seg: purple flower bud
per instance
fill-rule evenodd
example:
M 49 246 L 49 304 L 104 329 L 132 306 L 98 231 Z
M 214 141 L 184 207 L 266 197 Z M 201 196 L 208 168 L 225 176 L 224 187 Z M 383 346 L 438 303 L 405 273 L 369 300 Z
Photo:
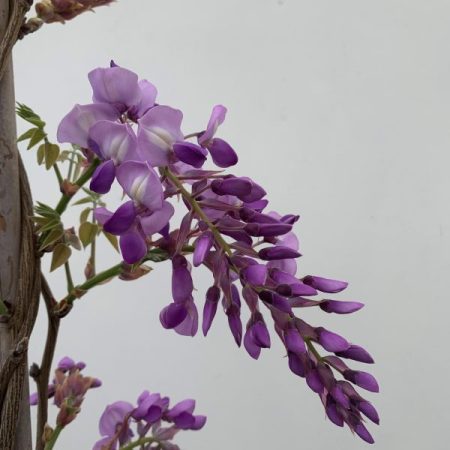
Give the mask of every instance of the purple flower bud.
M 349 409 L 350 407 L 350 401 L 346 394 L 343 391 L 339 385 L 335 385 L 332 389 L 330 393 L 330 394 L 334 399 L 337 403 L 345 409 Z
M 173 145 L 173 149 L 175 153 L 179 160 L 196 168 L 201 168 L 205 161 L 206 161 L 207 151 L 201 147 L 197 145 L 187 142 L 178 142 Z
M 309 285 L 322 292 L 331 293 L 337 293 L 343 291 L 348 285 L 348 283 L 343 281 L 333 280 L 316 276 L 307 276 L 303 278 L 303 282 Z
M 69 371 L 75 367 L 76 365 L 75 361 L 71 358 L 66 356 L 66 357 L 63 358 L 58 362 L 57 369 L 60 370 L 65 373 L 65 372 Z
M 266 194 L 266 191 L 259 185 L 250 179 L 246 178 L 253 184 L 249 193 L 246 193 L 238 197 L 242 200 L 247 203 L 250 203 L 261 200 Z
M 324 391 L 324 386 L 318 373 L 317 370 L 313 369 L 306 374 L 306 381 L 311 390 L 316 393 L 320 394 Z
M 280 246 L 272 246 L 274 247 L 269 247 L 262 249 L 258 252 L 259 257 L 264 260 L 268 261 L 273 260 L 287 259 L 296 258 L 302 256 L 297 251 L 288 247 Z
M 346 314 L 352 313 L 361 309 L 364 305 L 363 303 L 350 301 L 325 300 L 320 303 L 319 307 L 324 311 L 329 313 Z
M 238 157 L 236 153 L 233 149 L 227 142 L 223 140 L 218 138 L 213 138 L 208 148 L 214 163 L 218 166 L 222 168 L 226 168 L 235 165 L 238 161 Z
M 186 308 L 184 304 L 178 303 L 172 303 L 167 306 L 161 311 L 160 316 L 160 321 L 163 327 L 167 329 L 172 329 L 176 327 L 184 321 L 188 313 Z
M 320 345 L 328 351 L 332 352 L 336 352 L 343 351 L 348 349 L 350 345 L 344 338 L 337 334 L 320 327 L 316 329 L 319 337 L 319 341 Z
M 301 377 L 305 377 L 305 366 L 300 356 L 295 353 L 292 352 L 288 352 L 288 361 L 290 370 L 295 374 Z
M 248 207 L 244 207 L 239 210 L 239 215 L 241 219 L 246 222 L 265 223 L 281 223 L 276 219 L 269 215 L 258 212 Z
M 361 439 L 370 444 L 372 444 L 375 442 L 373 438 L 369 432 L 366 428 L 362 423 L 358 423 L 360 424 L 357 424 L 354 430 L 355 432 Z
M 357 406 L 359 410 L 360 411 L 373 422 L 377 424 L 381 423 L 379 417 L 378 413 L 375 408 L 370 402 L 364 401 L 359 403 L 358 404 Z
M 327 404 L 325 408 L 326 413 L 331 422 L 340 427 L 343 427 L 344 423 L 343 419 L 341 415 L 338 411 L 336 404 L 333 402 L 327 402 Z
M 273 237 L 283 235 L 287 233 L 292 230 L 292 225 L 279 223 L 269 224 L 248 223 L 244 229 L 249 235 L 257 237 Z
M 206 300 L 204 305 L 203 316 L 202 328 L 204 336 L 206 336 L 210 328 L 216 313 L 219 299 L 220 299 L 220 289 L 216 286 L 211 286 L 208 290 L 206 294 Z
M 288 328 L 284 333 L 284 339 L 287 350 L 291 352 L 299 354 L 300 353 L 306 353 L 306 348 L 305 343 L 297 329 L 293 328 Z
M 363 348 L 357 345 L 352 344 L 349 348 L 344 351 L 340 352 L 336 352 L 336 355 L 345 358 L 365 363 L 370 364 L 374 363 L 374 361 L 370 354 Z
M 239 197 L 239 198 L 246 195 L 250 193 L 252 188 L 252 183 L 248 179 L 237 177 L 229 177 L 221 180 L 217 179 L 211 183 L 211 189 L 215 194 L 220 195 L 233 195 Z
M 120 236 L 119 244 L 124 261 L 129 264 L 135 264 L 143 258 L 147 252 L 147 244 L 145 240 L 140 233 L 133 229 Z
M 242 339 L 242 323 L 240 317 L 240 309 L 235 303 L 227 309 L 226 313 L 228 317 L 228 324 L 233 336 L 236 343 L 240 348 Z
M 343 373 L 344 378 L 362 388 L 367 390 L 371 392 L 379 392 L 379 386 L 375 378 L 370 374 L 366 372 L 360 371 L 348 370 Z
M 205 258 L 209 252 L 214 242 L 214 237 L 211 231 L 204 231 L 195 242 L 195 246 L 193 258 L 193 266 L 197 267 L 202 264 Z
M 253 264 L 242 270 L 242 275 L 244 280 L 248 283 L 254 286 L 261 286 L 265 284 L 267 275 L 267 269 L 265 265 L 259 264 Z

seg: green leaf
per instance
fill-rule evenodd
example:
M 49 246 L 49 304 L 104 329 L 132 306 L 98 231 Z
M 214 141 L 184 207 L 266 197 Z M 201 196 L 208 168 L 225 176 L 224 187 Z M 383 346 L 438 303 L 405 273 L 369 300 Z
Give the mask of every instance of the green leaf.
M 45 159 L 45 148 L 42 144 L 38 149 L 36 154 L 37 156 L 37 161 L 38 165 L 42 165 Z
M 70 257 L 72 253 L 70 247 L 65 244 L 61 243 L 56 245 L 54 250 L 53 251 L 51 266 L 50 270 L 51 272 L 67 262 Z
M 23 119 L 27 121 L 40 128 L 42 128 L 45 126 L 45 122 L 29 107 L 23 104 L 17 103 L 18 107 L 17 105 L 16 111 L 19 116 Z
M 85 221 L 87 222 L 82 223 L 79 228 L 79 236 L 82 243 L 85 248 L 90 244 L 92 243 L 96 236 L 98 230 L 98 226 L 95 224 L 91 222 Z
M 38 128 L 31 128 L 17 138 L 17 142 L 20 142 L 31 138 L 34 133 L 37 129 Z
M 107 232 L 103 231 L 103 233 L 104 235 L 114 248 L 117 252 L 119 252 L 119 248 L 117 236 L 111 234 Z
M 41 251 L 43 250 L 57 241 L 64 235 L 64 230 L 61 228 L 56 228 L 49 232 L 49 233 L 45 238 L 41 245 L 39 250 Z
M 36 128 L 31 137 L 27 148 L 29 150 L 43 139 L 46 137 L 46 133 L 41 129 L 40 128 Z
M 72 204 L 73 206 L 80 205 L 93 202 L 91 201 L 93 200 L 89 197 L 84 197 L 79 200 L 75 202 Z
M 47 143 L 43 144 L 45 148 L 45 165 L 47 170 L 48 170 L 53 167 L 57 160 L 60 152 L 59 146 L 56 144 L 54 144 L 46 142 Z
M 35 209 L 36 213 L 39 215 L 46 217 L 60 218 L 60 215 L 51 207 L 41 202 L 37 202 Z
M 40 227 L 38 231 L 39 233 L 43 233 L 51 230 L 60 226 L 62 225 L 58 219 L 47 219 L 47 223 Z
M 83 223 L 87 221 L 89 215 L 92 210 L 92 208 L 88 207 L 90 208 L 85 208 L 80 214 L 80 223 Z

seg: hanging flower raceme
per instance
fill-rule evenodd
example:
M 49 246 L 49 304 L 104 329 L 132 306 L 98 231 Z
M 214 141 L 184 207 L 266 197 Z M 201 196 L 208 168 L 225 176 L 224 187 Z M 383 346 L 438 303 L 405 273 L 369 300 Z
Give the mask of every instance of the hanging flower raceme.
M 206 424 L 206 416 L 194 415 L 195 401 L 190 399 L 182 401 L 170 408 L 170 401 L 168 397 L 163 397 L 159 394 L 145 391 L 138 397 L 136 406 L 124 401 L 119 401 L 107 406 L 100 419 L 99 430 L 102 437 L 94 446 L 92 450 L 115 449 L 123 446 L 145 448 L 158 448 L 170 450 L 176 450 L 180 448 L 171 441 L 180 430 L 200 430 Z
M 68 357 L 64 357 L 58 364 L 56 369 L 54 378 L 52 382 L 48 387 L 47 398 L 54 398 L 54 404 L 58 407 L 59 411 L 56 420 L 56 424 L 61 427 L 64 427 L 73 421 L 79 413 L 85 395 L 89 389 L 101 386 L 101 381 L 96 378 L 88 377 L 84 376 L 81 372 L 87 366 L 82 362 L 76 362 Z M 30 405 L 37 405 L 39 402 L 38 394 L 35 393 L 30 396 Z
M 74 143 L 101 161 L 91 181 L 91 190 L 105 194 L 116 180 L 128 198 L 115 212 L 99 207 L 94 214 L 106 232 L 120 236 L 120 246 L 124 260 L 129 264 L 138 264 L 152 248 L 160 248 L 169 254 L 172 264 L 172 301 L 161 311 L 160 320 L 163 326 L 183 335 L 195 335 L 198 328 L 198 308 L 193 293 L 192 267 L 204 266 L 211 272 L 212 280 L 203 308 L 202 332 L 207 336 L 221 302 L 232 336 L 238 347 L 243 343 L 251 358 L 258 359 L 263 351 L 271 346 L 270 321 L 286 350 L 290 371 L 304 379 L 311 390 L 319 395 L 329 419 L 338 426 L 345 424 L 367 442 L 374 442 L 364 424 L 363 416 L 376 423 L 380 422 L 375 408 L 356 391 L 354 386 L 373 392 L 378 392 L 378 383 L 366 372 L 352 370 L 343 360 L 351 360 L 371 364 L 374 360 L 364 348 L 323 327 L 310 325 L 295 312 L 303 308 L 317 308 L 327 313 L 350 314 L 362 308 L 363 304 L 356 301 L 343 301 L 327 297 L 345 290 L 347 283 L 318 276 L 298 276 L 297 260 L 300 256 L 299 241 L 293 229 L 300 216 L 293 214 L 282 214 L 269 210 L 264 188 L 251 178 L 224 173 L 221 169 L 235 165 L 238 159 L 235 151 L 227 142 L 215 136 L 226 115 L 226 108 L 221 105 L 214 106 L 205 130 L 184 135 L 182 129 L 183 113 L 178 109 L 156 103 L 156 90 L 152 84 L 129 71 L 112 64 L 111 68 L 97 69 L 88 74 L 93 90 L 93 104 L 75 107 L 61 122 L 58 132 L 59 141 Z M 168 225 L 175 211 L 171 202 L 174 197 L 180 198 L 187 210 L 178 228 Z M 131 413 L 122 403 L 113 411 L 120 410 L 122 419 Z M 210 158 L 216 167 L 204 168 Z M 193 252 L 192 266 L 187 258 Z M 318 352 L 319 345 L 325 352 L 324 356 Z M 324 299 L 319 293 L 328 294 Z

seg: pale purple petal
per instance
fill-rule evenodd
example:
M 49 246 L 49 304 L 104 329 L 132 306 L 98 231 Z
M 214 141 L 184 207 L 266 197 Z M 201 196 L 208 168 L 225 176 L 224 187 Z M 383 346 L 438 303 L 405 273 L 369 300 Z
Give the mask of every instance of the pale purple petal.
M 171 161 L 172 145 L 177 141 L 182 141 L 184 137 L 180 129 L 183 116 L 181 111 L 167 106 L 156 106 L 148 111 L 139 121 L 138 136 L 138 141 L 139 151 L 141 158 L 147 161 L 153 166 L 167 166 Z
M 126 416 L 134 409 L 133 405 L 127 402 L 122 401 L 118 401 L 106 407 L 100 419 L 99 426 L 99 431 L 102 436 L 112 436 L 117 432 L 116 428 L 118 424 L 122 424 L 124 421 Z
M 115 108 L 107 104 L 95 104 L 81 105 L 77 104 L 73 108 L 62 120 L 58 126 L 57 135 L 58 142 L 63 143 L 69 143 L 78 145 L 84 148 L 88 148 L 88 137 L 90 128 L 97 122 L 101 120 L 105 120 L 114 121 L 118 119 L 118 114 Z
M 184 304 L 176 303 L 172 303 L 167 306 L 161 311 L 160 316 L 160 321 L 164 328 L 168 329 L 172 329 L 182 323 L 187 316 L 188 312 Z
M 169 222 L 174 213 L 174 208 L 168 201 L 164 201 L 161 209 L 155 211 L 149 215 L 144 216 L 140 216 L 139 220 L 143 230 L 146 235 L 149 236 L 153 234 L 161 231 Z
M 205 147 L 207 147 L 211 140 L 215 134 L 219 125 L 222 124 L 225 119 L 226 114 L 228 110 L 222 105 L 215 105 L 213 108 L 207 127 L 207 128 L 201 135 L 198 139 L 199 144 Z
M 370 354 L 363 348 L 357 345 L 352 344 L 349 348 L 341 352 L 336 352 L 337 356 L 365 363 L 370 364 L 374 363 L 374 361 Z
M 144 79 L 139 81 L 138 83 L 141 95 L 140 103 L 136 107 L 136 116 L 139 117 L 143 116 L 149 109 L 155 105 L 157 94 L 157 89 L 153 84 L 148 81 Z
M 345 314 L 349 314 L 357 311 L 364 307 L 364 304 L 359 302 L 349 301 L 324 300 L 319 305 L 322 310 L 330 313 Z
M 208 147 L 210 153 L 214 163 L 219 167 L 224 168 L 230 167 L 238 163 L 238 157 L 236 153 L 232 147 L 225 141 L 218 138 L 214 138 Z
M 325 349 L 331 352 L 337 352 L 346 350 L 351 346 L 346 339 L 335 333 L 329 331 L 323 328 L 318 328 L 316 331 L 318 332 L 319 340 L 320 345 Z
M 126 232 L 133 224 L 135 220 L 136 216 L 136 209 L 132 201 L 128 201 L 119 207 L 112 215 L 103 225 L 104 230 L 112 234 L 116 235 L 120 235 Z
M 161 183 L 159 177 L 154 169 L 147 163 L 135 161 L 126 161 L 117 168 L 116 175 L 117 180 L 129 197 L 147 207 L 151 212 L 162 208 L 163 204 L 163 192 Z
M 121 67 L 111 67 L 109 68 L 99 68 L 95 69 L 88 74 L 88 77 L 93 90 L 93 101 L 96 103 L 108 103 L 115 106 L 121 112 L 126 111 L 129 107 L 138 103 L 141 95 L 138 83 L 138 76 L 129 70 Z
M 343 281 L 334 280 L 316 276 L 307 276 L 303 278 L 304 283 L 308 284 L 318 290 L 322 292 L 331 293 L 337 293 L 343 291 L 348 285 L 348 283 Z
M 204 231 L 195 242 L 195 246 L 193 258 L 193 266 L 197 267 L 202 264 L 205 258 L 209 252 L 214 242 L 214 237 L 211 231 Z
M 175 327 L 175 331 L 179 334 L 185 336 L 195 336 L 197 332 L 198 328 L 198 312 L 196 307 L 193 301 L 186 302 L 187 315 L 181 323 Z

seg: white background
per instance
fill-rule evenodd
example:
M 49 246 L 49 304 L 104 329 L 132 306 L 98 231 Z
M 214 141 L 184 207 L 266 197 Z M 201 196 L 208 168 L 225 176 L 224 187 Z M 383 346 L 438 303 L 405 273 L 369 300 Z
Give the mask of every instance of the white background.
M 49 25 L 17 45 L 15 55 L 17 100 L 28 104 L 43 115 L 53 136 L 59 119 L 76 103 L 88 103 L 91 95 L 86 73 L 95 67 L 107 65 L 111 58 L 157 84 L 160 101 L 184 110 L 186 132 L 204 128 L 213 104 L 224 103 L 230 111 L 221 133 L 237 150 L 241 159 L 235 173 L 253 177 L 268 190 L 273 209 L 302 214 L 297 229 L 301 242 L 300 274 L 318 274 L 351 281 L 345 298 L 365 301 L 366 308 L 352 316 L 334 316 L 305 311 L 302 317 L 341 333 L 370 350 L 377 362 L 371 369 L 381 384 L 381 394 L 368 396 L 380 410 L 382 427 L 369 426 L 381 450 L 447 450 L 446 434 L 449 422 L 449 301 L 447 291 L 450 266 L 450 95 L 449 82 L 450 2 L 434 0 L 309 0 L 121 0 L 115 5 L 81 17 L 65 26 Z M 326 420 L 319 399 L 288 369 L 283 349 L 273 335 L 274 346 L 256 362 L 235 347 L 223 314 L 219 314 L 207 339 L 182 337 L 162 328 L 158 319 L 160 309 L 170 302 L 170 265 L 157 265 L 149 276 L 132 284 L 117 281 L 104 286 L 77 302 L 71 314 L 64 320 L 56 357 L 67 355 L 87 361 L 86 373 L 103 379 L 103 388 L 88 393 L 81 415 L 62 436 L 58 449 L 89 449 L 98 437 L 97 421 L 105 405 L 119 399 L 134 401 L 143 388 L 170 395 L 174 402 L 190 396 L 198 400 L 197 412 L 208 414 L 208 424 L 201 432 L 180 434 L 178 441 L 184 450 L 347 449 L 362 449 L 366 444 Z M 53 175 L 34 165 L 35 154 L 25 156 L 35 198 L 53 204 L 58 200 Z M 34 335 L 30 361 L 38 361 L 46 329 L 42 310 Z M 201 309 L 209 275 L 196 270 L 197 303 Z M 62 297 L 65 288 L 62 269 L 51 278 L 56 292 Z M 118 257 L 105 247 L 101 265 L 106 268 Z M 82 281 L 82 259 L 75 269 L 77 280 Z M 65 222 L 69 227 L 79 214 L 76 210 Z

